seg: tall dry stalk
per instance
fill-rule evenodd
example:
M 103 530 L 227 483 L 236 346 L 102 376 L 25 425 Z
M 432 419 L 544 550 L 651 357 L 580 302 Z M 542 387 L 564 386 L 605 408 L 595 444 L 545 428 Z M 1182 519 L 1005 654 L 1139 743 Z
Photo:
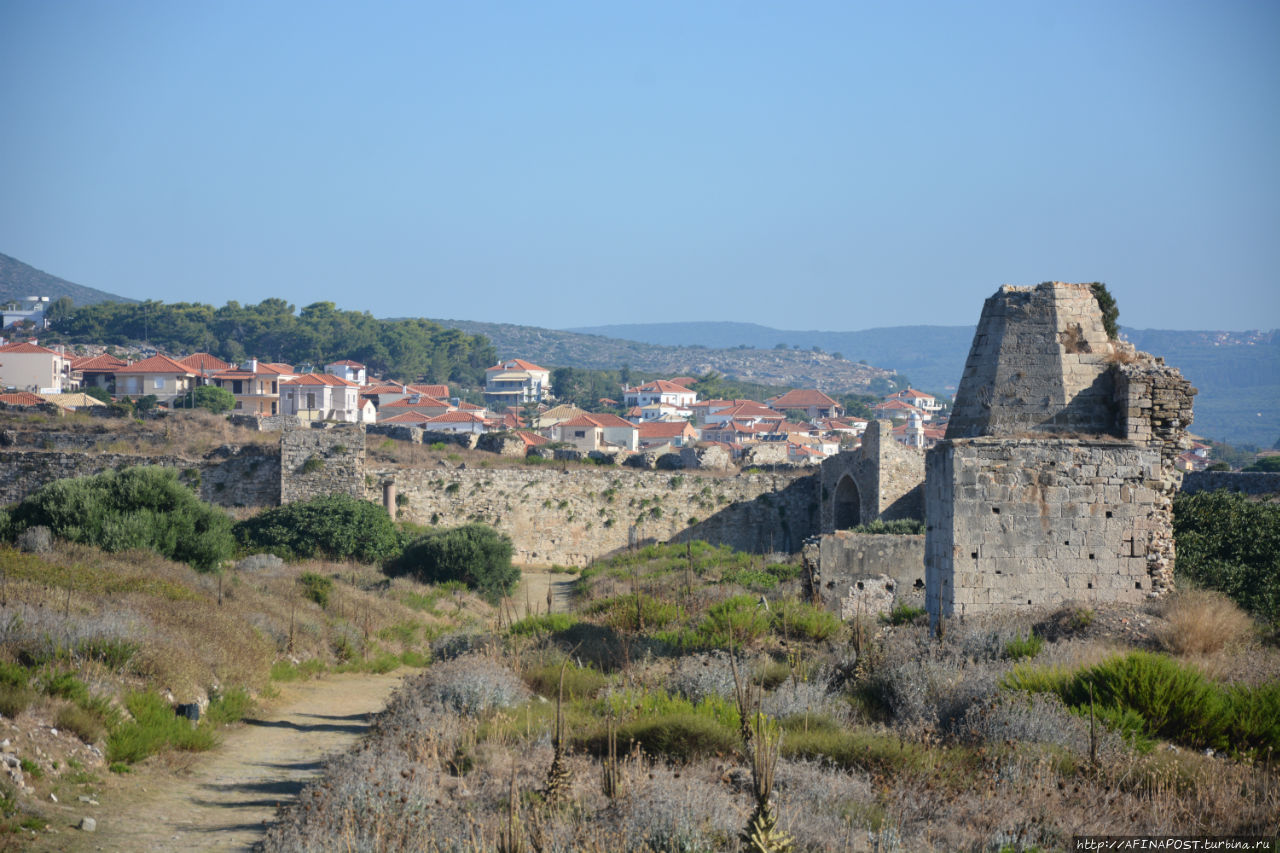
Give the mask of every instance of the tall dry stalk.
M 566 795 L 571 779 L 571 774 L 565 762 L 564 737 L 563 695 L 565 674 L 569 660 L 567 656 L 561 665 L 557 698 L 553 761 L 549 769 L 543 795 L 548 803 L 555 803 Z

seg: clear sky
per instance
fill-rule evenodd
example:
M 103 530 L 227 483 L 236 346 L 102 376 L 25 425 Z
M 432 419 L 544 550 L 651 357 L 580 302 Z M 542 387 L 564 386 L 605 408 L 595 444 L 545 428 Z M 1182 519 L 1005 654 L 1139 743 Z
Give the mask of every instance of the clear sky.
M 1280 4 L 1272 0 L 789 2 L 736 0 L 339 3 L 283 0 L 0 0 L 0 251 L 74 282 L 137 298 L 218 303 L 280 296 L 300 306 L 323 300 L 384 316 L 411 315 L 562 327 L 621 322 L 733 319 L 792 329 L 852 330 L 889 324 L 971 324 L 999 284 L 1105 280 L 1118 300 L 1123 324 L 1140 328 L 1254 329 L 1280 327 Z

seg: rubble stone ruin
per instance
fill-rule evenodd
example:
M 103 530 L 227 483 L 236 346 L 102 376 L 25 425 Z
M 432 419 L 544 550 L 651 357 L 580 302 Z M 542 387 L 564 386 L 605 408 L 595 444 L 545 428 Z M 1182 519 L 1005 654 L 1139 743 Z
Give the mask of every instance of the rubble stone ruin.
M 1184 431 L 1191 422 L 1193 389 L 1177 370 L 1123 342 L 1109 339 L 1092 285 L 1052 282 L 1030 287 L 1005 286 L 986 300 L 964 371 L 945 439 L 926 454 L 925 602 L 932 620 L 1012 606 L 1139 601 L 1171 590 L 1173 563 L 1172 501 L 1182 477 L 1172 462 L 1187 445 Z

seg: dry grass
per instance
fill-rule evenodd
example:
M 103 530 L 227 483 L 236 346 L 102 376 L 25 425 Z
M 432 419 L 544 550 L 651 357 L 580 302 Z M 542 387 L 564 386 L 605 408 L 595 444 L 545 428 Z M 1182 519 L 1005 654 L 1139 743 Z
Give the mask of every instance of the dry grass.
M 1161 614 L 1165 621 L 1157 633 L 1157 638 L 1163 648 L 1172 653 L 1180 655 L 1212 655 L 1230 647 L 1245 645 L 1256 635 L 1256 629 L 1252 619 L 1231 600 L 1219 592 L 1208 590 L 1187 590 L 1174 593 L 1162 602 Z

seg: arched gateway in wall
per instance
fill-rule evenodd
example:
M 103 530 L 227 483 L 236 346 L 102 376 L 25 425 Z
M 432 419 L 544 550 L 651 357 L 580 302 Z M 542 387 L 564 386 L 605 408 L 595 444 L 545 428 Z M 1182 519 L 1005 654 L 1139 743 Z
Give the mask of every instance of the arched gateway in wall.
M 836 488 L 833 503 L 833 525 L 835 530 L 849 529 L 861 525 L 862 502 L 858 487 L 852 476 L 846 473 L 840 480 Z

